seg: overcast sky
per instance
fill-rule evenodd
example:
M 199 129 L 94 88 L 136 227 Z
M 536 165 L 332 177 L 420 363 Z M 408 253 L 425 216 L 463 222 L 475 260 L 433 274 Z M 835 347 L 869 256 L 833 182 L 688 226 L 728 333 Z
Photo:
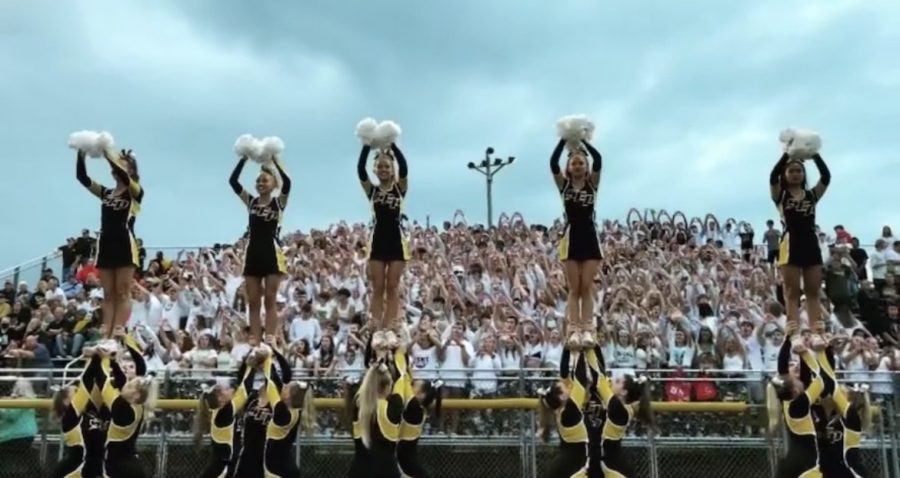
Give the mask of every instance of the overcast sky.
M 554 123 L 562 114 L 585 113 L 597 121 L 595 143 L 605 157 L 598 216 L 622 219 L 630 207 L 680 209 L 690 217 L 709 213 L 754 221 L 758 228 L 776 214 L 767 194 L 767 174 L 779 154 L 778 131 L 788 125 L 820 131 L 834 180 L 818 211 L 821 225 L 843 224 L 870 244 L 885 223 L 900 229 L 898 132 L 900 101 L 900 63 L 890 45 L 900 45 L 900 3 L 892 0 L 725 1 L 713 0 L 602 1 L 382 1 L 300 2 L 200 0 L 140 2 L 135 0 L 84 1 L 0 0 L 0 87 L 2 186 L 0 269 L 41 254 L 85 227 L 99 227 L 99 203 L 74 180 L 75 153 L 65 147 L 68 134 L 79 129 L 105 129 L 137 154 L 147 198 L 136 229 L 150 246 L 190 246 L 232 241 L 244 231 L 247 216 L 226 183 L 235 161 L 232 145 L 239 134 L 281 135 L 287 144 L 285 159 L 296 188 L 284 222 L 287 230 L 323 227 L 340 219 L 365 220 L 369 211 L 354 175 L 359 144 L 354 135 L 355 123 L 364 116 L 395 120 L 404 128 L 400 143 L 410 163 L 409 216 L 439 223 L 461 207 L 471 222 L 485 220 L 484 178 L 464 167 L 490 147 L 518 159 L 495 180 L 495 211 L 521 211 L 530 222 L 551 222 L 561 212 L 546 161 L 556 141 Z M 112 185 L 108 168 L 95 161 L 88 165 L 94 179 Z M 251 187 L 255 168 L 249 168 L 242 181 Z

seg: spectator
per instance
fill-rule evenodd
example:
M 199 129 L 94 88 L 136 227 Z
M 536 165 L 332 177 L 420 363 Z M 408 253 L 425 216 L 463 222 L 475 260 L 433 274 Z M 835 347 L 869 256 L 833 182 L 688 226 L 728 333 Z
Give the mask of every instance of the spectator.
M 778 253 L 780 245 L 781 233 L 782 232 L 774 228 L 774 221 L 768 219 L 766 223 L 767 229 L 763 236 L 764 243 L 767 249 L 767 262 L 770 264 L 774 264 L 778 257 Z
M 28 478 L 36 476 L 42 476 L 41 470 L 35 467 L 40 463 L 36 451 L 32 446 L 38 431 L 35 409 L 0 409 L 0 461 L 4 462 L 3 469 L 4 477 L 19 478 Z M 32 399 L 36 396 L 30 382 L 24 379 L 19 379 L 15 383 L 9 398 L 21 398 Z

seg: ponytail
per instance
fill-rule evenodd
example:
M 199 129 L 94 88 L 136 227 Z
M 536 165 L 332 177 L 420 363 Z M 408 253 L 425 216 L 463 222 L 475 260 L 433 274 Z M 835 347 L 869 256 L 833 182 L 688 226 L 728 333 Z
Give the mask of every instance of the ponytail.
M 300 425 L 307 436 L 312 436 L 316 426 L 316 411 L 314 401 L 314 397 L 313 388 L 305 382 L 298 382 L 297 387 L 302 396 L 302 403 L 300 419 Z
M 867 433 L 872 430 L 873 422 L 870 397 L 868 392 L 869 386 L 864 384 L 862 385 L 856 385 L 853 387 L 854 395 L 851 406 L 859 416 L 861 432 Z
M 655 417 L 652 408 L 652 398 L 651 396 L 652 388 L 647 377 L 642 375 L 635 380 L 640 390 L 640 395 L 636 407 L 635 416 L 643 425 L 647 426 L 651 434 L 655 433 Z
M 550 430 L 554 422 L 554 411 L 547 403 L 544 397 L 539 398 L 539 408 L 538 412 L 539 424 L 539 436 L 544 443 L 549 442 L 550 434 Z
M 55 389 L 52 398 L 52 415 L 55 420 L 59 420 L 63 417 L 68 406 L 65 402 L 66 402 L 68 392 L 67 388 L 63 387 Z
M 343 421 L 347 431 L 352 433 L 353 420 L 354 422 L 353 409 L 356 399 L 356 395 L 359 390 L 359 383 L 346 380 L 344 387 L 344 394 L 343 398 L 344 400 Z
M 364 445 L 367 449 L 371 447 L 371 431 L 372 423 L 375 417 L 380 390 L 384 387 L 390 385 L 390 376 L 388 368 L 384 363 L 379 363 L 367 371 L 359 390 L 357 397 L 357 401 L 359 413 L 359 421 L 361 425 L 361 438 Z

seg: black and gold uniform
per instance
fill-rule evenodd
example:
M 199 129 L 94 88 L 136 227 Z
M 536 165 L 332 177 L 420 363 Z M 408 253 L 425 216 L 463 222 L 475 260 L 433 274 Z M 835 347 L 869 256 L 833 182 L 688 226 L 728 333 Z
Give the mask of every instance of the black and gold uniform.
M 623 456 L 622 447 L 622 442 L 627 432 L 628 427 L 635 415 L 634 407 L 626 403 L 619 397 L 613 393 L 611 380 L 605 375 L 600 375 L 597 384 L 597 389 L 606 410 L 606 419 L 604 423 L 601 436 L 602 442 L 602 460 L 601 467 L 605 478 L 631 478 L 635 476 L 631 463 Z
M 587 387 L 588 391 L 587 402 L 584 408 L 585 424 L 587 428 L 589 440 L 589 461 L 588 478 L 600 478 L 604 476 L 602 468 L 602 434 L 606 419 L 606 413 L 603 400 L 599 393 L 598 383 L 599 377 L 605 373 L 605 364 L 600 346 L 596 345 L 591 349 L 587 350 L 579 356 L 585 363 L 591 385 Z M 564 348 L 560 367 L 562 372 L 569 369 L 570 352 Z
M 862 478 L 867 476 L 860 454 L 859 447 L 862 438 L 863 428 L 863 419 L 856 408 L 852 406 L 843 388 L 837 382 L 834 370 L 834 357 L 830 348 L 817 354 L 826 390 L 833 387 L 832 396 L 836 412 L 826 424 L 823 437 L 820 441 L 820 467 L 824 478 Z
M 75 386 L 70 399 L 70 403 L 61 417 L 62 433 L 62 438 L 64 449 L 62 460 L 58 463 L 52 475 L 53 478 L 83 478 L 88 476 L 84 472 L 87 451 L 82 426 L 85 411 L 91 399 L 89 389 L 93 386 L 94 378 L 99 374 L 100 356 L 93 356 Z
M 117 363 L 105 358 L 101 360 L 102 381 L 103 385 L 101 391 L 104 403 L 110 409 L 111 419 L 108 431 L 104 461 L 104 478 L 141 478 L 146 476 L 137 457 L 136 443 L 143 421 L 145 406 L 131 403 L 121 396 L 121 390 L 127 380 Z M 143 376 L 146 372 L 146 365 L 142 355 L 133 340 L 126 336 L 125 342 L 134 360 L 137 376 Z
M 101 478 L 103 474 L 103 464 L 107 434 L 110 422 L 110 410 L 103 404 L 102 395 L 96 381 L 90 388 L 91 400 L 87 405 L 81 423 L 81 427 L 86 447 L 85 464 L 82 472 L 83 478 Z
M 790 400 L 782 401 L 783 418 L 787 432 L 787 454 L 777 464 L 776 478 L 819 478 L 823 476 L 819 467 L 819 453 L 816 429 L 812 413 L 812 406 L 819 399 L 825 388 L 818 362 L 812 352 L 806 351 L 800 354 L 800 358 L 809 369 L 811 374 L 811 380 L 809 385 L 802 394 Z M 783 345 L 783 349 L 791 345 Z
M 408 172 L 406 159 L 396 144 L 391 144 L 391 151 L 397 162 L 397 171 L 398 179 L 388 187 L 381 185 L 375 185 L 371 182 L 366 169 L 366 165 L 370 150 L 370 146 L 363 146 L 357 166 L 358 177 L 369 201 L 372 212 L 372 231 L 368 249 L 368 259 L 382 262 L 405 261 L 410 259 L 409 246 L 401 222 L 402 211 L 407 189 L 407 176 Z
M 273 352 L 281 367 L 281 377 L 276 371 L 270 357 L 263 366 L 266 376 L 265 394 L 272 411 L 272 417 L 267 426 L 264 450 L 264 478 L 299 478 L 300 472 L 295 463 L 291 458 L 291 450 L 296 439 L 301 412 L 299 408 L 292 408 L 281 399 L 282 387 L 291 380 L 291 369 L 289 364 L 279 352 Z
M 212 446 L 211 452 L 212 456 L 209 463 L 199 477 L 203 478 L 225 478 L 228 474 L 228 469 L 233 459 L 233 445 L 235 438 L 235 417 L 243 411 L 248 399 L 247 390 L 252 387 L 253 373 L 251 368 L 243 366 L 239 372 L 240 382 L 235 390 L 231 401 L 219 408 L 211 409 L 210 437 Z
M 249 240 L 245 252 L 244 268 L 243 275 L 253 277 L 264 277 L 270 275 L 286 274 L 287 266 L 280 239 L 281 224 L 291 187 L 291 180 L 285 172 L 280 160 L 276 158 L 273 162 L 282 182 L 281 191 L 279 196 L 271 198 L 266 202 L 246 192 L 239 183 L 239 177 L 248 158 L 241 158 L 229 179 L 229 183 L 234 191 L 248 208 L 249 216 L 247 236 Z
M 140 210 L 144 192 L 140 184 L 130 177 L 119 153 L 109 152 L 104 153 L 118 181 L 128 186 L 121 192 L 107 188 L 95 182 L 88 176 L 83 153 L 79 152 L 76 169 L 76 176 L 79 182 L 93 194 L 101 200 L 101 230 L 97 245 L 97 254 L 96 267 L 103 269 L 112 269 L 124 267 L 140 267 L 139 249 L 133 231 L 135 219 Z
M 565 232 L 559 247 L 560 260 L 565 261 L 570 260 L 574 261 L 601 260 L 601 255 L 598 234 L 595 221 L 595 204 L 600 173 L 602 165 L 602 157 L 598 151 L 586 141 L 581 142 L 592 158 L 592 168 L 582 187 L 576 189 L 573 184 L 568 178 L 563 176 L 559 164 L 561 155 L 565 146 L 565 140 L 560 140 L 553 152 L 550 162 L 551 171 L 557 179 L 559 185 L 559 191 L 565 213 Z
M 586 478 L 588 469 L 588 454 L 589 440 L 582 410 L 587 398 L 587 390 L 585 386 L 589 382 L 583 360 L 578 360 L 574 372 L 575 378 L 562 378 L 569 386 L 569 397 L 561 406 L 560 410 L 555 410 L 556 424 L 560 439 L 559 452 L 544 475 L 548 478 Z
M 417 452 L 417 445 L 422 433 L 427 414 L 425 408 L 414 395 L 406 402 L 399 431 L 399 440 L 397 446 L 397 455 L 398 463 L 405 477 L 414 478 L 428 478 L 431 476 L 419 462 Z
M 386 398 L 378 400 L 375 413 L 373 417 L 370 431 L 371 439 L 370 446 L 367 451 L 369 468 L 365 476 L 371 478 L 397 478 L 401 476 L 396 453 L 400 427 L 404 406 L 402 397 L 396 393 L 392 393 Z
M 779 266 L 789 265 L 801 268 L 822 265 L 822 255 L 816 231 L 816 205 L 830 182 L 830 173 L 821 156 L 817 155 L 813 158 L 820 174 L 819 184 L 812 189 L 804 189 L 800 196 L 794 196 L 785 188 L 779 187 L 780 182 L 786 168 L 793 160 L 785 153 L 776 165 L 770 176 L 770 185 L 774 188 L 778 187 L 777 196 L 773 198 L 782 220 L 784 231 L 780 244 L 778 262 Z

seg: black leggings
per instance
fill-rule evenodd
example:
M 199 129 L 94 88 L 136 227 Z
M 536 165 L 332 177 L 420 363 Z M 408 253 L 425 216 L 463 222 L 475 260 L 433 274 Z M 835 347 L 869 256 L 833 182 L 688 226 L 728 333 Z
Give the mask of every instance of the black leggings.
M 559 447 L 558 453 L 543 476 L 547 478 L 569 478 L 585 468 L 587 464 L 587 443 L 561 443 Z
M 625 478 L 633 478 L 635 475 L 633 467 L 624 456 L 622 451 L 621 442 L 617 440 L 604 440 L 602 447 L 602 464 L 605 473 L 609 473 L 613 476 L 620 475 Z
M 430 478 L 429 474 L 419 462 L 417 454 L 417 446 L 418 440 L 406 441 L 400 440 L 397 446 L 397 456 L 399 464 L 403 474 L 411 478 Z
M 104 478 L 147 478 L 136 455 L 127 455 L 125 456 L 117 456 L 107 460 L 104 464 Z
M 799 450 L 795 452 L 789 451 L 787 455 L 780 460 L 776 469 L 776 478 L 820 478 L 823 476 L 819 468 L 814 452 L 803 452 Z
M 230 447 L 213 442 L 211 446 L 211 454 L 209 462 L 200 476 L 200 478 L 223 478 L 228 476 L 228 471 L 231 460 L 231 454 Z
M 51 476 L 54 478 L 63 478 L 67 475 L 77 470 L 81 469 L 83 478 L 88 476 L 84 473 L 84 448 L 81 446 L 76 446 L 74 447 L 66 447 L 61 461 L 56 466 Z

